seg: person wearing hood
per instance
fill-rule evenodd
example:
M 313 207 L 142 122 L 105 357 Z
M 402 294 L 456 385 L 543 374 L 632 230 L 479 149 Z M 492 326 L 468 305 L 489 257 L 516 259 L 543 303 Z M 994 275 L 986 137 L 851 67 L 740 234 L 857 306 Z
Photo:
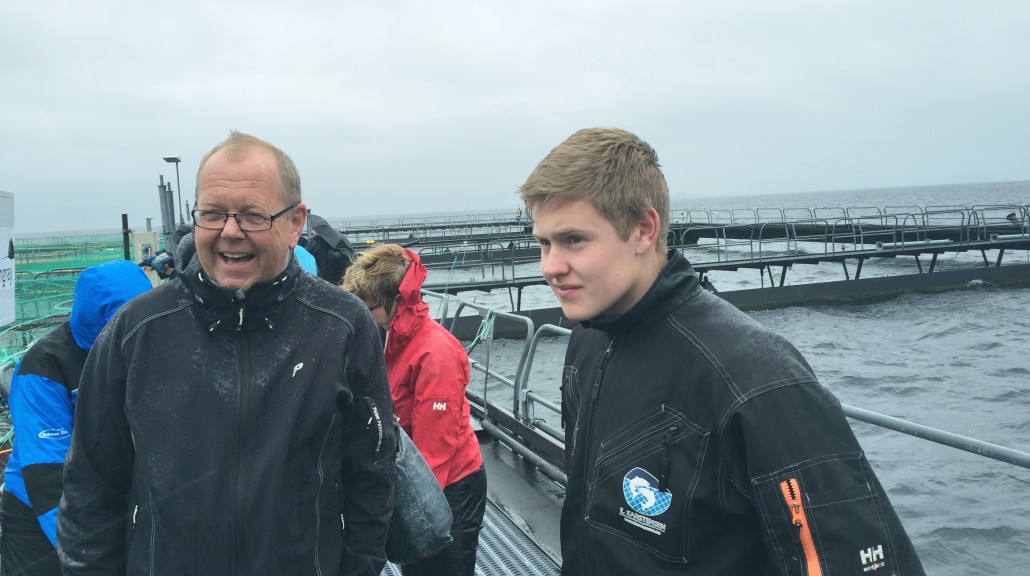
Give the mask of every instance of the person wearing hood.
M 385 349 L 386 368 L 398 423 L 411 438 L 431 468 L 452 509 L 452 544 L 440 552 L 421 561 L 401 566 L 405 576 L 448 574 L 473 576 L 475 570 L 476 550 L 485 509 L 486 477 L 477 439 L 470 423 L 470 406 L 465 394 L 470 377 L 467 353 L 458 340 L 430 316 L 420 291 L 428 273 L 416 254 L 396 244 L 380 244 L 363 253 L 346 272 L 342 286 L 363 300 L 380 326 L 388 327 Z
M 151 269 L 155 271 L 162 280 L 174 277 L 176 273 L 174 260 L 171 254 L 167 252 L 161 252 L 153 259 L 150 265 Z
M 139 266 L 126 260 L 119 260 L 85 269 L 76 282 L 70 317 L 32 346 L 14 369 L 8 401 L 15 434 L 13 448 L 4 476 L 5 484 L 0 507 L 0 572 L 7 576 L 22 574 L 43 575 L 60 575 L 60 568 L 55 546 L 57 508 L 62 490 L 63 463 L 70 443 L 77 389 L 87 355 L 99 333 L 124 303 L 151 288 L 150 280 Z
M 354 258 L 355 251 L 343 235 L 336 230 L 323 218 L 313 214 L 308 214 L 308 221 L 312 231 L 311 237 L 304 247 L 315 259 L 317 271 L 317 276 L 335 284 L 339 284 Z

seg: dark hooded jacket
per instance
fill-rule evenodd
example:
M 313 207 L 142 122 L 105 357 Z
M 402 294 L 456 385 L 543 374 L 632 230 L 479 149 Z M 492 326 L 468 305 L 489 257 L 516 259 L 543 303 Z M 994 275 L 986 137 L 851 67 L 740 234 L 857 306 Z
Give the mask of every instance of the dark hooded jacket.
M 315 257 L 318 277 L 322 278 L 334 284 L 339 284 L 349 266 L 354 259 L 355 251 L 343 235 L 330 226 L 324 218 L 313 214 L 308 216 L 308 221 L 315 234 L 307 242 L 304 248 Z
M 721 299 L 701 289 L 695 272 L 680 252 L 670 250 L 669 261 L 648 292 L 629 312 L 613 320 L 586 322 L 574 329 L 567 351 L 562 390 L 569 486 L 561 518 L 563 575 L 684 574 L 709 575 L 806 575 L 819 573 L 839 576 L 876 574 L 919 575 L 924 573 L 911 543 L 846 420 L 838 400 L 818 383 L 809 365 L 792 345 Z
M 198 259 L 175 278 L 125 307 L 98 339 L 83 373 L 76 426 L 68 458 L 58 525 L 58 546 L 64 574 L 231 575 L 377 575 L 385 564 L 384 546 L 392 507 L 392 468 L 397 445 L 379 331 L 366 306 L 353 295 L 302 272 L 292 256 L 288 268 L 273 280 L 253 285 L 246 293 L 219 287 L 203 272 Z
M 87 355 L 98 335 L 118 309 L 129 300 L 151 288 L 150 280 L 138 265 L 123 259 L 85 269 L 76 281 L 72 311 L 68 319 L 33 345 L 14 369 L 8 401 L 15 434 L 13 448 L 4 476 L 6 492 L 19 500 L 31 510 L 51 544 L 55 543 L 57 510 L 62 488 L 63 465 L 72 434 L 74 409 L 80 377 Z

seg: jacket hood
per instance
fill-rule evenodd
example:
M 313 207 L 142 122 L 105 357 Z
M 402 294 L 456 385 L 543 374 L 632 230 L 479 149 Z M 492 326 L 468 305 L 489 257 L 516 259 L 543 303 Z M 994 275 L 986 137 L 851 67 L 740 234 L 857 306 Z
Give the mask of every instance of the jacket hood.
M 196 253 L 196 248 L 194 240 L 194 233 L 191 231 L 180 238 L 176 245 L 174 262 L 176 270 L 185 270 L 189 265 L 193 259 Z
M 126 260 L 118 260 L 85 269 L 79 276 L 74 293 L 72 309 L 69 320 L 72 332 L 77 345 L 84 350 L 90 350 L 100 332 L 119 308 L 128 301 L 152 287 L 151 281 L 137 264 Z
M 429 306 L 422 300 L 420 290 L 427 276 L 427 270 L 421 262 L 419 256 L 410 250 L 404 249 L 412 261 L 399 287 L 401 299 L 397 312 L 389 327 L 391 342 L 401 343 L 412 337 L 428 317 Z

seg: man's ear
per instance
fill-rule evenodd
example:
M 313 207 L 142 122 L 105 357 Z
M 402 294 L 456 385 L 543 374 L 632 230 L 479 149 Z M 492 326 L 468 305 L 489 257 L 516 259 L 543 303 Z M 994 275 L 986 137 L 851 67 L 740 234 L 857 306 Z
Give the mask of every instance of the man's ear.
M 307 211 L 305 203 L 299 203 L 294 209 L 290 222 L 291 224 L 290 249 L 295 248 L 299 241 L 299 238 L 303 231 L 307 216 Z
M 661 229 L 661 221 L 657 211 L 653 208 L 648 208 L 643 218 L 639 220 L 635 223 L 631 236 L 636 244 L 636 250 L 638 254 L 642 254 L 653 251 L 658 241 L 658 236 Z

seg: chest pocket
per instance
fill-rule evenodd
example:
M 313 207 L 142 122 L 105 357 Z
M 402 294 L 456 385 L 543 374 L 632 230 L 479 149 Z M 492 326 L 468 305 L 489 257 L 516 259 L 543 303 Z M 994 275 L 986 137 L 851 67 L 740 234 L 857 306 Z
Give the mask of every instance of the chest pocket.
M 630 425 L 615 432 L 603 440 L 588 479 L 587 522 L 590 526 L 624 539 L 667 561 L 687 563 L 690 531 L 689 521 L 692 496 L 699 480 L 710 434 L 670 407 L 661 406 Z

